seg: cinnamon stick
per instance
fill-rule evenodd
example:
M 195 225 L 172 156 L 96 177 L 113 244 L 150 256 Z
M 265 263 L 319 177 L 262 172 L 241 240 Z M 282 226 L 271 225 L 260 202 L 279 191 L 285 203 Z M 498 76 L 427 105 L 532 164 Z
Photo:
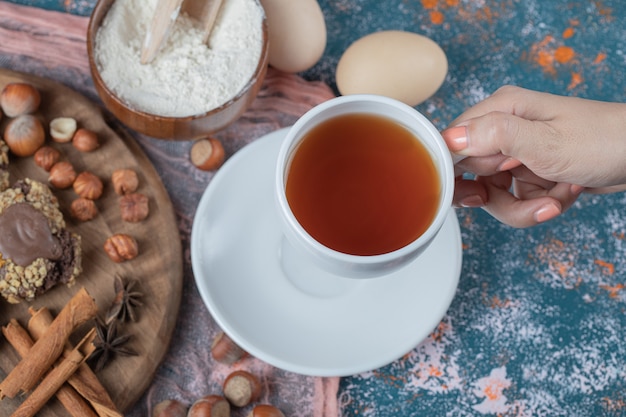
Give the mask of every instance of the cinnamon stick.
M 87 364 L 82 364 L 74 374 L 68 379 L 68 383 L 84 398 L 88 401 L 96 412 L 101 417 L 123 417 L 110 397 L 106 389 L 104 388 L 95 374 Z M 45 307 L 38 310 L 31 308 L 29 310 L 31 317 L 28 324 L 28 328 L 34 339 L 41 337 L 53 321 L 53 317 L 49 310 Z M 69 352 L 72 348 L 68 342 L 64 351 Z
M 55 394 L 58 400 L 72 417 L 98 417 L 92 409 L 86 401 L 70 386 L 65 383 Z M 2 328 L 2 332 L 7 340 L 15 349 L 21 357 L 25 357 L 32 347 L 34 343 L 28 333 L 15 319 L 11 319 L 6 326 Z
M 97 312 L 97 307 L 93 299 L 83 287 L 66 305 L 55 319 L 42 337 L 31 348 L 27 356 L 23 358 L 0 384 L 0 399 L 6 396 L 12 398 L 16 396 L 20 390 L 24 392 L 30 391 L 60 356 L 70 335 L 77 327 L 96 316 Z
M 65 357 L 61 361 L 58 365 L 51 369 L 41 382 L 35 389 L 22 403 L 10 417 L 33 417 L 45 404 L 61 387 L 78 368 L 89 356 L 93 352 L 94 348 L 92 343 L 95 337 L 95 329 L 92 329 L 70 353 Z

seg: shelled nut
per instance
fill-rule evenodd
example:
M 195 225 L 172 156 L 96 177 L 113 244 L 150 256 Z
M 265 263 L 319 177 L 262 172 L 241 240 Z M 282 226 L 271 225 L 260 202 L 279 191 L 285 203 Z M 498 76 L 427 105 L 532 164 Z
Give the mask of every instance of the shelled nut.
M 232 364 L 247 356 L 247 352 L 240 347 L 227 335 L 222 331 L 217 334 L 211 345 L 211 352 L 213 359 L 221 363 L 228 364 Z
M 73 183 L 73 188 L 77 195 L 88 199 L 95 200 L 101 197 L 103 190 L 103 184 L 99 177 L 89 171 L 85 171 L 78 174 Z
M 39 119 L 32 115 L 28 114 L 24 114 L 16 117 L 7 124 L 4 134 L 4 140 L 14 154 L 21 157 L 33 155 L 45 142 L 45 131 Z
M 134 259 L 138 254 L 138 245 L 136 240 L 130 235 L 120 233 L 112 236 L 107 239 L 104 244 L 104 249 L 110 259 L 117 263 L 120 263 L 125 261 Z
M 138 189 L 139 182 L 137 174 L 134 170 L 130 169 L 117 169 L 112 174 L 111 178 L 115 192 L 119 195 L 129 194 L 134 192 Z
M 228 375 L 223 384 L 223 392 L 225 397 L 233 406 L 240 407 L 244 407 L 255 401 L 260 397 L 262 387 L 260 381 L 255 375 L 243 370 L 237 370 Z
M 187 417 L 230 417 L 230 404 L 226 399 L 218 395 L 207 395 L 194 402 L 194 403 L 190 408 L 188 412 Z
M 96 217 L 98 213 L 97 207 L 94 201 L 86 198 L 80 197 L 72 202 L 70 208 L 70 213 L 72 217 L 80 221 L 88 221 Z
M 164 400 L 155 406 L 152 413 L 152 417 L 187 417 L 188 407 L 177 400 Z
M 89 152 L 93 151 L 99 147 L 100 145 L 98 137 L 96 133 L 90 130 L 83 128 L 79 128 L 73 136 L 72 141 L 73 146 L 78 150 L 82 152 Z
M 59 160 L 60 156 L 60 152 L 56 149 L 49 146 L 43 146 L 37 150 L 34 155 L 34 161 L 36 165 L 37 165 L 46 171 L 50 171 L 51 167 Z
M 8 117 L 16 117 L 20 115 L 34 113 L 38 108 L 41 101 L 41 97 L 39 92 L 33 85 L 26 83 L 17 82 L 7 84 L 0 93 L 0 106 L 4 112 Z
M 134 223 L 139 222 L 148 217 L 149 213 L 149 201 L 148 197 L 140 193 L 133 193 L 122 196 L 119 201 L 121 218 L 125 221 Z
M 50 135 L 53 141 L 60 143 L 66 143 L 71 141 L 77 129 L 77 123 L 75 119 L 71 117 L 58 117 L 51 120 L 49 124 L 50 130 Z
M 64 161 L 60 161 L 53 165 L 50 170 L 48 180 L 50 184 L 56 188 L 60 189 L 64 189 L 70 187 L 73 183 L 76 178 L 76 173 L 71 163 Z

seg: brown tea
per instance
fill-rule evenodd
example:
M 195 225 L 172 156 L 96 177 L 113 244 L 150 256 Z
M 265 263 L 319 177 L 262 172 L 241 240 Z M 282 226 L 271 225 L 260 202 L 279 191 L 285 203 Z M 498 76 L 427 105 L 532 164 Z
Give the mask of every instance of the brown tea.
M 286 182 L 286 197 L 293 214 L 305 230 L 320 243 L 339 252 L 356 255 L 374 255 L 386 253 L 402 248 L 423 234 L 435 217 L 439 204 L 441 185 L 435 165 L 428 151 L 407 128 L 387 118 L 369 114 L 346 114 L 324 121 L 306 134 L 295 151 L 289 167 Z

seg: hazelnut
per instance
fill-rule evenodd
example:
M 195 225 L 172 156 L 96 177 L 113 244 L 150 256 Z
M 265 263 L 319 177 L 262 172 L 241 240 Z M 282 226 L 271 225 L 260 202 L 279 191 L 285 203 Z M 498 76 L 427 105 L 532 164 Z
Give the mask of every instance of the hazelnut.
M 225 397 L 233 406 L 240 407 L 244 407 L 257 400 L 260 396 L 262 387 L 260 381 L 255 375 L 243 370 L 237 370 L 228 375 L 223 384 L 223 392 Z
M 103 190 L 103 184 L 99 177 L 92 173 L 87 171 L 79 173 L 78 175 L 73 183 L 73 188 L 77 195 L 81 197 L 87 198 L 93 200 L 99 199 L 102 194 Z
M 271 405 L 265 404 L 259 404 L 254 407 L 250 412 L 247 417 L 285 417 L 283 413 L 277 408 Z
M 138 245 L 135 239 L 129 235 L 120 233 L 112 236 L 107 239 L 104 244 L 104 249 L 111 260 L 117 263 L 120 263 L 125 261 L 134 259 L 138 254 Z
M 48 180 L 51 185 L 56 188 L 60 189 L 64 189 L 70 187 L 73 183 L 76 178 L 76 173 L 73 167 L 69 162 L 65 161 L 61 161 L 54 164 L 51 168 L 49 172 L 49 176 Z
M 4 140 L 14 154 L 18 156 L 29 156 L 34 154 L 45 142 L 45 131 L 40 121 L 32 115 L 26 114 L 15 117 L 9 122 L 4 133 Z
M 17 83 L 10 83 L 5 86 L 0 94 L 0 106 L 4 112 L 9 117 L 15 117 L 20 115 L 34 113 L 38 108 L 41 101 L 41 97 L 39 92 L 32 84 L 16 82 Z
M 152 413 L 152 417 L 187 417 L 188 407 L 183 404 L 179 401 L 175 400 L 164 400 L 155 406 Z
M 140 193 L 133 193 L 122 196 L 119 200 L 121 217 L 124 221 L 136 223 L 146 219 L 149 213 L 149 201 L 148 197 Z
M 73 137 L 72 142 L 73 146 L 78 150 L 82 152 L 90 152 L 98 148 L 100 144 L 96 133 L 90 130 L 82 128 L 77 130 Z
M 190 158 L 192 163 L 198 168 L 206 171 L 218 169 L 223 164 L 225 157 L 224 149 L 220 141 L 214 138 L 198 139 L 192 146 L 190 152 Z
M 49 125 L 50 129 L 50 135 L 55 142 L 62 143 L 66 143 L 70 141 L 74 135 L 76 131 L 77 127 L 77 123 L 75 119 L 70 117 L 57 117 L 52 120 Z
M 81 197 L 72 202 L 70 208 L 70 213 L 72 217 L 80 221 L 88 221 L 96 217 L 98 213 L 98 210 L 94 201 L 90 199 Z
M 247 352 L 240 347 L 225 333 L 221 330 L 216 336 L 211 345 L 211 353 L 214 360 L 221 363 L 228 364 L 232 364 L 247 356 Z
M 117 194 L 122 195 L 132 193 L 137 190 L 139 182 L 137 174 L 134 170 L 130 169 L 118 169 L 113 172 L 112 177 L 111 177 L 114 189 Z
M 188 411 L 187 417 L 230 417 L 230 405 L 226 399 L 218 395 L 207 395 L 195 401 Z
M 49 146 L 43 146 L 37 150 L 34 155 L 34 160 L 35 164 L 42 168 L 46 171 L 50 171 L 51 167 L 59 160 L 60 156 L 60 152 L 56 149 Z

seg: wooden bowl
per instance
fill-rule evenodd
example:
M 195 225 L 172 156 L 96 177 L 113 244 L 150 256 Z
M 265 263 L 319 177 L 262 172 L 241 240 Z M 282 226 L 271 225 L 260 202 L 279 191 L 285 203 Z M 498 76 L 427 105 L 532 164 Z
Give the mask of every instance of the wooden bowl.
M 87 35 L 87 45 L 89 64 L 95 87 L 106 108 L 122 122 L 131 129 L 154 138 L 172 140 L 192 140 L 205 137 L 228 126 L 239 118 L 247 109 L 254 100 L 260 89 L 266 74 L 269 55 L 267 21 L 263 17 L 263 46 L 258 64 L 252 77 L 242 90 L 234 97 L 224 104 L 205 113 L 186 117 L 168 117 L 147 113 L 130 107 L 109 89 L 101 77 L 95 61 L 94 53 L 95 49 L 95 38 L 98 30 L 109 9 L 115 0 L 98 0 L 90 18 Z

